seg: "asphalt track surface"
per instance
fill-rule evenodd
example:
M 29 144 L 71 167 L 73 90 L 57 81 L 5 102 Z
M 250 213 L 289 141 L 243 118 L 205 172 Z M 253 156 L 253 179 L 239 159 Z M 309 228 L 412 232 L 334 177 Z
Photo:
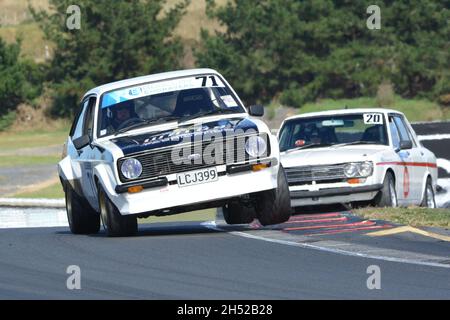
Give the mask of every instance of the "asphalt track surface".
M 220 219 L 214 223 L 184 222 L 141 225 L 137 236 L 128 238 L 107 238 L 104 232 L 88 236 L 72 235 L 67 227 L 14 228 L 0 229 L 0 299 L 300 299 L 450 299 L 450 242 L 409 232 L 398 233 L 379 237 L 370 237 L 371 232 L 395 230 L 397 226 L 385 221 L 364 221 L 345 211 L 326 208 L 313 213 L 296 215 L 289 222 L 282 225 L 263 228 L 256 223 L 244 226 L 226 226 Z M 414 124 L 417 134 L 450 134 L 450 123 Z M 81 268 L 81 290 L 70 290 L 66 288 L 67 268 L 72 264 Z M 449 149 L 441 146 L 450 144 L 449 139 L 423 141 L 424 145 L 432 150 L 439 158 L 450 159 Z M 381 289 L 368 290 L 367 285 L 367 267 L 377 265 L 381 272 Z M 450 177 L 449 173 L 440 168 L 440 177 Z M 27 215 L 26 222 L 38 226 Z M 58 217 L 56 225 L 62 224 Z
M 396 227 L 380 220 L 370 225 L 346 212 L 322 212 L 306 215 L 297 215 L 287 224 L 262 228 L 256 223 L 244 226 L 227 226 L 213 223 L 183 222 L 140 225 L 138 236 L 127 238 L 107 238 L 104 232 L 88 236 L 72 235 L 67 227 L 7 229 L 0 230 L 0 299 L 316 299 L 417 299 L 450 299 L 450 243 L 418 235 L 406 233 L 374 238 L 365 234 L 374 231 L 368 227 L 380 227 L 375 230 L 389 230 Z M 66 286 L 68 275 L 65 271 L 69 265 L 78 265 L 81 270 L 81 290 L 68 290 Z M 379 266 L 381 273 L 381 289 L 368 290 L 367 285 L 367 268 L 371 265 Z M 405 259 L 406 263 L 357 256 L 362 247 L 378 256 L 401 253 L 398 258 Z M 349 255 L 333 252 L 333 246 L 354 253 Z M 327 246 L 327 251 L 315 249 L 315 245 L 320 247 Z M 438 266 L 426 265 L 431 261 L 438 262 Z

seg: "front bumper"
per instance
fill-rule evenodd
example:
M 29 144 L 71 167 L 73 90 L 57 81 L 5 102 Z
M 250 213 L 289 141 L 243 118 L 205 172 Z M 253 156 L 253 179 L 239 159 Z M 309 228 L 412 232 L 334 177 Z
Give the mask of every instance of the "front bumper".
M 311 191 L 309 190 L 290 190 L 291 201 L 291 205 L 295 207 L 296 206 L 317 205 L 322 204 L 345 203 L 357 201 L 365 201 L 372 200 L 382 188 L 383 184 L 373 184 L 369 185 L 350 187 L 334 187 Z
M 110 199 L 119 210 L 122 215 L 139 214 L 144 214 L 153 211 L 163 210 L 169 208 L 212 202 L 219 200 L 237 197 L 242 195 L 276 188 L 279 165 L 277 159 L 272 159 L 272 165 L 269 167 L 256 172 L 248 170 L 229 172 L 230 169 L 223 165 L 217 167 L 219 177 L 218 181 L 184 187 L 180 187 L 175 183 L 176 175 L 167 176 L 167 179 L 158 180 L 153 184 L 149 184 L 149 188 L 137 193 L 127 193 L 125 188 L 130 186 L 117 185 L 109 179 L 103 180 L 102 183 Z

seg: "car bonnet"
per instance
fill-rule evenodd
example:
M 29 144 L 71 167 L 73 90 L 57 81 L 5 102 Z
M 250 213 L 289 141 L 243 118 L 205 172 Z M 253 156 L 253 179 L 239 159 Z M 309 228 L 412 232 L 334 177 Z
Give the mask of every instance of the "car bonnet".
M 222 119 L 217 121 L 177 126 L 179 127 L 173 129 L 160 131 L 150 131 L 142 134 L 117 137 L 110 140 L 120 148 L 125 156 L 128 155 L 156 149 L 170 146 L 174 146 L 181 143 L 200 141 L 205 137 L 213 135 L 216 137 L 220 135 L 224 137 L 235 134 L 242 133 L 259 132 L 256 123 L 247 118 L 239 118 L 237 119 Z
M 389 150 L 388 146 L 376 145 L 378 146 L 352 146 L 337 148 L 329 147 L 313 149 L 295 150 L 281 153 L 281 161 L 285 167 L 289 167 L 307 165 L 307 166 L 314 165 L 323 165 L 372 160 L 376 160 Z

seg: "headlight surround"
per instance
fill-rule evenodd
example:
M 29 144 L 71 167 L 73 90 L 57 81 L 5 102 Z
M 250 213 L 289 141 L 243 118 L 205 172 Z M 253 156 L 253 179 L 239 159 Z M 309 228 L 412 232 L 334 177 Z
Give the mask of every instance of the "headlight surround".
M 344 173 L 347 178 L 351 178 L 360 177 L 365 178 L 370 176 L 373 172 L 373 163 L 369 161 L 365 161 L 367 162 L 349 163 L 344 166 Z
M 262 156 L 266 153 L 267 149 L 267 145 L 265 140 L 262 137 L 258 136 L 253 136 L 248 138 L 245 144 L 245 149 L 248 155 L 252 157 L 258 157 Z
M 142 164 L 138 160 L 133 158 L 129 158 L 124 161 L 121 165 L 121 171 L 123 176 L 128 179 L 135 179 L 139 177 L 142 173 Z

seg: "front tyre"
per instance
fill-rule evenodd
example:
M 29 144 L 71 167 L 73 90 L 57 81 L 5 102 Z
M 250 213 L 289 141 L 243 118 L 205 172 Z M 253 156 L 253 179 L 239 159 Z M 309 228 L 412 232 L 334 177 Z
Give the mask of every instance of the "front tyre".
M 105 229 L 108 236 L 113 237 L 122 237 L 131 236 L 137 233 L 138 226 L 136 216 L 130 215 L 122 216 L 117 208 L 110 200 L 101 186 L 99 184 L 98 191 L 98 195 L 100 211 L 101 218 Z
M 432 182 L 430 176 L 427 180 L 425 190 L 424 192 L 424 196 L 420 205 L 422 207 L 432 208 L 436 208 L 435 196 L 434 191 L 432 186 Z
M 379 193 L 375 197 L 372 204 L 376 207 L 397 207 L 398 205 L 397 194 L 395 186 L 395 180 L 393 175 L 391 172 L 387 172 L 383 182 L 383 186 Z
M 278 183 L 276 189 L 265 191 L 258 193 L 256 201 L 256 205 L 257 217 L 259 221 L 263 226 L 283 223 L 289 219 L 292 211 L 290 201 L 289 189 L 285 172 L 283 167 L 280 165 L 278 173 Z
M 73 234 L 94 234 L 99 232 L 100 226 L 100 218 L 99 214 L 90 207 L 86 200 L 77 194 L 73 189 L 71 185 L 67 183 L 65 187 L 65 194 L 66 210 L 70 229 Z

